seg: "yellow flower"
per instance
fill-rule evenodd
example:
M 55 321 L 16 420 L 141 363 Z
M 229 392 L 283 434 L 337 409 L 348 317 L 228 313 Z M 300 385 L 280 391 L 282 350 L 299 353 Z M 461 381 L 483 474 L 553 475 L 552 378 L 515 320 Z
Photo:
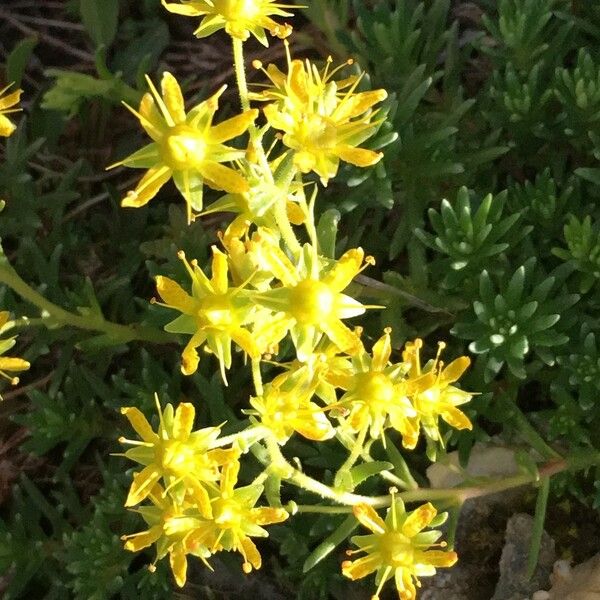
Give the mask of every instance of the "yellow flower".
M 16 127 L 5 115 L 20 111 L 22 109 L 14 108 L 19 102 L 22 90 L 16 90 L 5 96 L 4 95 L 11 86 L 11 84 L 0 90 L 0 136 L 4 137 L 8 137 L 15 131 Z
M 407 384 L 407 393 L 411 398 L 417 413 L 415 420 L 415 426 L 418 430 L 420 423 L 429 439 L 442 442 L 438 424 L 439 417 L 456 429 L 472 429 L 472 424 L 465 414 L 456 407 L 470 401 L 472 394 L 451 385 L 459 379 L 470 364 L 470 359 L 465 356 L 459 357 L 445 367 L 439 359 L 441 352 L 445 347 L 444 343 L 440 342 L 437 356 L 434 360 L 429 362 L 422 371 L 420 360 L 421 339 L 417 339 L 413 342 L 406 344 L 403 354 L 403 360 L 410 365 Z M 416 438 L 413 443 L 404 443 L 405 447 L 412 449 L 416 444 Z
M 256 100 L 276 101 L 264 107 L 264 112 L 271 127 L 284 132 L 283 144 L 294 151 L 294 164 L 301 172 L 306 173 L 313 171 L 318 174 L 324 184 L 337 173 L 340 160 L 361 167 L 373 166 L 383 157 L 382 153 L 357 147 L 375 132 L 380 122 L 373 122 L 374 113 L 370 109 L 388 96 L 384 89 L 362 92 L 355 92 L 361 77 L 353 77 L 337 82 L 330 79 L 337 69 L 329 73 L 328 65 L 321 74 L 310 61 L 291 60 L 288 52 L 288 75 L 284 74 L 271 64 L 265 71 L 275 86 L 252 96 Z
M 166 330 L 175 333 L 193 334 L 182 354 L 182 372 L 186 375 L 192 375 L 197 369 L 199 358 L 197 348 L 206 343 L 209 349 L 219 360 L 223 379 L 226 383 L 225 370 L 231 367 L 231 342 L 233 341 L 253 358 L 259 358 L 261 353 L 253 337 L 244 325 L 251 321 L 255 307 L 251 301 L 243 292 L 243 286 L 231 288 L 228 281 L 228 264 L 226 255 L 213 246 L 212 279 L 206 276 L 194 260 L 190 265 L 182 251 L 178 255 L 184 263 L 192 280 L 192 292 L 191 296 L 174 281 L 164 276 L 156 277 L 157 291 L 167 307 L 176 309 L 183 314 L 167 325 Z
M 212 554 L 222 550 L 239 552 L 244 558 L 243 569 L 246 574 L 253 569 L 260 569 L 262 562 L 260 554 L 251 537 L 268 537 L 268 532 L 261 526 L 282 522 L 288 518 L 288 513 L 284 508 L 261 507 L 254 508 L 263 491 L 263 485 L 253 484 L 235 489 L 240 466 L 238 461 L 227 462 L 222 471 L 219 493 L 212 499 L 213 507 L 213 519 L 204 528 L 196 530 L 188 541 L 201 547 L 208 547 Z
M 262 425 L 268 429 L 280 444 L 285 444 L 295 431 L 309 440 L 322 441 L 331 438 L 335 435 L 335 431 L 321 407 L 311 401 L 315 388 L 309 370 L 306 366 L 286 374 L 284 378 L 278 377 L 276 381 L 265 385 L 262 397 L 251 398 L 250 402 L 256 413 Z M 253 414 L 253 411 L 246 411 L 247 414 Z
M 201 23 L 194 33 L 199 38 L 206 37 L 221 29 L 225 30 L 231 37 L 247 40 L 251 34 L 265 46 L 269 46 L 265 30 L 273 36 L 284 38 L 291 34 L 292 28 L 288 23 L 281 25 L 274 21 L 270 16 L 279 16 L 288 17 L 294 15 L 281 9 L 294 8 L 294 5 L 284 4 L 270 0 L 182 0 L 181 4 L 173 3 L 162 0 L 163 6 L 170 12 L 185 16 L 202 17 Z
M 346 391 L 338 404 L 349 409 L 347 424 L 352 431 L 357 432 L 369 426 L 371 438 L 378 438 L 386 427 L 390 425 L 402 434 L 404 443 L 416 444 L 419 426 L 415 427 L 414 419 L 416 412 L 406 393 L 406 365 L 402 363 L 394 364 L 389 363 L 391 352 L 390 331 L 389 327 L 374 345 L 371 356 L 364 351 L 354 357 L 346 370 L 341 369 L 336 378 L 337 385 Z
M 244 133 L 257 116 L 257 110 L 250 110 L 213 126 L 212 122 L 218 107 L 218 99 L 226 87 L 223 87 L 209 99 L 199 104 L 186 114 L 181 90 L 174 76 L 165 71 L 162 80 L 162 97 L 158 92 L 151 80 L 147 78 L 152 93 L 144 94 L 138 111 L 126 105 L 129 110 L 138 118 L 142 126 L 154 142 L 108 168 L 123 165 L 134 168 L 147 168 L 148 170 L 134 191 L 130 191 L 121 203 L 126 207 L 140 207 L 149 202 L 171 177 L 187 203 L 188 221 L 193 219 L 193 211 L 202 211 L 203 187 L 204 183 L 215 189 L 233 193 L 247 192 L 248 184 L 239 172 L 220 163 L 238 160 L 244 156 L 244 152 L 222 144 Z
M 359 336 L 343 324 L 342 320 L 363 314 L 366 308 L 374 308 L 364 305 L 342 292 L 365 266 L 374 262 L 369 256 L 363 266 L 364 252 L 360 248 L 349 250 L 329 268 L 323 268 L 313 248 L 306 243 L 298 266 L 294 265 L 279 247 L 273 247 L 267 258 L 272 272 L 282 283 L 281 287 L 255 294 L 255 298 L 258 303 L 277 313 L 270 322 L 255 330 L 255 337 L 267 339 L 276 344 L 290 330 L 299 360 L 305 361 L 324 334 L 341 350 L 350 354 L 358 352 L 362 346 Z
M 21 372 L 30 368 L 30 363 L 22 358 L 14 357 L 6 357 L 2 355 L 15 345 L 16 336 L 14 336 L 0 341 L 0 375 L 10 381 L 13 386 L 19 383 L 19 376 L 11 376 L 6 372 Z M 9 317 L 9 313 L 6 311 L 0 311 L 0 331 L 8 323 Z
M 421 586 L 417 577 L 434 575 L 438 567 L 451 567 L 457 560 L 456 552 L 428 549 L 435 545 L 444 547 L 444 543 L 436 544 L 442 532 L 434 530 L 423 532 L 423 529 L 430 525 L 437 513 L 436 509 L 428 503 L 407 514 L 401 500 L 394 498 L 384 521 L 370 505 L 358 504 L 353 509 L 354 514 L 361 524 L 373 532 L 369 535 L 352 537 L 352 542 L 360 549 L 349 553 L 366 552 L 366 556 L 353 561 L 343 561 L 341 573 L 353 580 L 360 579 L 376 571 L 376 580 L 377 590 L 372 599 L 377 600 L 385 582 L 394 577 L 400 600 L 416 600 L 416 586 Z
M 126 407 L 121 411 L 141 438 L 142 442 L 123 438 L 119 441 L 136 446 L 126 452 L 125 456 L 145 466 L 143 470 L 135 474 L 125 506 L 133 506 L 141 502 L 151 493 L 158 481 L 162 478 L 170 493 L 182 502 L 187 493 L 193 498 L 203 516 L 210 517 L 212 513 L 208 490 L 217 486 L 213 483 L 219 479 L 218 467 L 237 457 L 237 451 L 230 449 L 209 449 L 210 444 L 218 438 L 221 428 L 213 427 L 192 431 L 195 412 L 193 405 L 186 403 L 180 403 L 176 410 L 169 403 L 162 412 L 156 398 L 160 420 L 158 431 L 154 432 L 146 418 L 136 407 Z
M 160 560 L 169 553 L 170 565 L 178 587 L 183 587 L 186 581 L 187 567 L 187 555 L 191 554 L 198 557 L 207 565 L 206 558 L 212 554 L 206 547 L 200 545 L 196 539 L 192 539 L 193 534 L 197 532 L 199 528 L 206 527 L 207 522 L 202 519 L 195 508 L 191 505 L 184 506 L 168 496 L 159 484 L 155 484 L 148 496 L 154 505 L 140 507 L 135 511 L 140 513 L 148 526 L 148 530 L 124 536 L 120 539 L 125 541 L 125 550 L 137 552 L 156 543 L 157 553 L 156 561 Z

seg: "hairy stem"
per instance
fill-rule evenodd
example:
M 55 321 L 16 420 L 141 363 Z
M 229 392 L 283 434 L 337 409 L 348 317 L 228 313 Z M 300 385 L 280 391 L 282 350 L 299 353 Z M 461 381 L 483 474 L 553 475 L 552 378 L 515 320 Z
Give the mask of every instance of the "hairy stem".
M 42 311 L 42 316 L 48 325 L 48 318 L 64 326 L 70 326 L 85 330 L 98 331 L 113 337 L 121 343 L 137 340 L 155 343 L 165 343 L 173 341 L 173 337 L 169 334 L 151 327 L 134 325 L 122 325 L 105 320 L 101 315 L 83 315 L 72 313 L 51 302 L 30 286 L 23 280 L 5 258 L 0 265 L 0 283 L 5 284 L 25 300 L 36 306 Z

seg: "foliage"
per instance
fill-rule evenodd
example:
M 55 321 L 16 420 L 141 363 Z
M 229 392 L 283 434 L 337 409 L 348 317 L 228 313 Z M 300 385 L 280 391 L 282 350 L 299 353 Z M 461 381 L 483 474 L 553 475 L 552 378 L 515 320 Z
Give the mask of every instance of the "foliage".
M 396 381 L 412 381 L 399 351 L 410 338 L 447 339 L 447 356 L 474 355 L 461 387 L 478 392 L 463 410 L 475 429 L 456 431 L 440 421 L 439 440 L 426 439 L 409 455 L 396 428 L 368 446 L 372 462 L 343 468 L 358 432 L 348 425 L 339 441 L 310 442 L 294 432 L 284 450 L 293 468 L 333 488 L 375 497 L 400 480 L 409 489 L 423 483 L 427 459 L 456 446 L 465 460 L 473 443 L 497 435 L 507 444 L 531 447 L 545 460 L 600 452 L 599 386 L 600 172 L 600 14 L 594 3 L 557 0 L 476 0 L 458 9 L 450 0 L 325 0 L 309 3 L 304 19 L 274 18 L 294 24 L 302 44 L 320 30 L 322 37 L 308 53 L 321 74 L 327 52 L 355 60 L 332 80 L 361 76 L 356 94 L 384 88 L 388 96 L 364 122 L 371 137 L 360 141 L 365 167 L 341 161 L 337 174 L 319 194 L 311 230 L 300 241 L 318 239 L 320 269 L 327 274 L 346 252 L 362 246 L 377 263 L 338 293 L 387 308 L 363 316 L 361 370 L 369 370 L 383 326 L 389 326 Z M 174 594 L 168 566 L 158 562 L 156 573 L 147 572 L 154 553 L 125 551 L 120 536 L 146 527 L 139 515 L 122 509 L 131 476 L 116 439 L 131 435 L 118 410 L 135 406 L 148 417 L 155 413 L 153 394 L 165 404 L 194 403 L 197 429 L 223 424 L 222 436 L 232 436 L 270 410 L 268 402 L 253 402 L 254 413 L 245 415 L 255 382 L 234 351 L 224 387 L 215 357 L 202 355 L 196 374 L 185 376 L 179 370 L 180 354 L 196 328 L 161 330 L 176 314 L 148 300 L 156 293 L 151 279 L 160 275 L 190 290 L 191 283 L 177 250 L 207 266 L 217 237 L 229 244 L 226 229 L 232 221 L 216 209 L 230 208 L 239 226 L 251 210 L 205 186 L 205 215 L 188 226 L 189 213 L 175 186 L 167 182 L 155 201 L 135 211 L 118 205 L 139 178 L 124 169 L 104 172 L 105 167 L 142 147 L 145 140 L 120 103 L 137 107 L 147 88 L 144 74 L 159 82 L 164 70 L 176 74 L 191 109 L 213 94 L 230 74 L 228 36 L 187 47 L 200 20 L 168 15 L 158 0 L 98 2 L 83 0 L 49 8 L 18 9 L 0 24 L 6 49 L 2 80 L 23 88 L 22 113 L 7 115 L 19 128 L 1 145 L 0 196 L 7 203 L 0 216 L 3 255 L 0 308 L 11 313 L 1 339 L 17 341 L 4 358 L 20 357 L 31 365 L 18 386 L 3 388 L 0 457 L 0 594 L 7 598 L 167 598 Z M 340 574 L 342 556 L 358 526 L 351 516 L 301 513 L 268 528 L 270 541 L 260 547 L 270 579 L 299 598 L 326 597 L 325 581 L 337 597 L 347 596 L 350 582 Z M 572 495 L 588 506 L 598 506 L 598 468 L 553 477 L 551 493 Z M 282 471 L 263 480 L 265 503 L 275 508 L 314 504 L 316 497 L 307 491 L 278 495 Z M 243 319 L 270 320 L 282 294 L 269 291 L 258 309 L 242 306 Z M 258 443 L 255 454 L 244 455 L 243 485 L 262 475 L 266 455 Z M 200 562 L 179 597 L 193 597 L 204 584 L 218 590 L 219 579 L 203 575 Z M 226 90 L 220 100 L 220 122 L 237 114 L 238 97 Z M 334 173 L 330 170 L 304 175 L 306 207 L 319 178 Z M 306 331 L 292 323 L 292 308 L 287 317 L 296 347 L 306 352 Z M 263 362 L 264 381 L 292 372 Z M 239 260 L 234 289 L 243 288 L 249 263 Z M 249 136 L 229 143 L 242 161 Z M 284 50 L 272 41 L 271 54 L 284 71 Z M 333 428 L 346 418 L 334 408 L 326 412 Z M 25 295 L 6 266 L 6 259 L 28 288 Z M 292 342 L 281 342 L 281 356 L 295 357 Z M 265 60 L 264 51 L 250 41 L 250 56 Z M 264 93 L 253 73 L 250 88 L 255 98 Z M 266 209 L 258 217 L 261 227 L 274 227 Z M 301 371 L 288 385 L 310 386 Z M 210 349 L 227 363 L 221 340 Z M 349 377 L 347 363 L 341 363 L 336 382 Z M 522 469 L 535 480 L 540 474 L 529 463 Z M 300 205 L 300 188 L 294 188 L 291 204 Z M 52 19 L 67 25 L 69 35 L 52 25 Z M 244 287 L 235 302 L 251 302 Z M 267 146 L 279 138 L 261 131 Z M 339 400 L 348 390 L 333 386 Z M 317 350 L 330 359 L 325 342 Z M 253 208 L 268 204 L 261 195 Z M 262 263 L 263 282 L 271 282 Z M 444 371 L 434 360 L 432 373 Z

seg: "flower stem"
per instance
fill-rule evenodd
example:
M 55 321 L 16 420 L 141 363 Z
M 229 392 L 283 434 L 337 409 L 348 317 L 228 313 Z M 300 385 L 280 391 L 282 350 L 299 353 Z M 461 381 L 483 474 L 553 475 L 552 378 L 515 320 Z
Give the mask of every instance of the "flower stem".
M 134 325 L 122 325 L 105 320 L 100 314 L 88 315 L 83 315 L 72 313 L 58 306 L 47 299 L 25 282 L 4 257 L 0 264 L 0 283 L 5 284 L 25 300 L 38 307 L 42 312 L 42 316 L 48 325 L 49 318 L 63 326 L 70 326 L 85 330 L 98 331 L 113 337 L 120 343 L 125 343 L 135 340 L 145 341 L 155 343 L 163 343 L 172 342 L 173 338 L 170 334 L 150 327 Z
M 243 47 L 243 40 L 232 36 L 233 53 L 234 57 L 234 66 L 237 85 L 240 99 L 241 107 L 244 112 L 250 109 L 249 95 L 245 69 Z
M 338 470 L 334 479 L 336 483 L 343 481 L 346 475 L 349 475 L 350 470 L 354 465 L 363 452 L 364 444 L 369 427 L 367 425 L 361 429 L 356 438 L 351 442 L 351 450 L 346 460 Z

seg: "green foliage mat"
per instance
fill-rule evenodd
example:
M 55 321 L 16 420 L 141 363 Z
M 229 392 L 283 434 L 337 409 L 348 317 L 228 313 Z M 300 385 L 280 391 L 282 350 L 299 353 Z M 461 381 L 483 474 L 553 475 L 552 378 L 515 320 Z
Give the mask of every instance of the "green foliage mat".
M 346 165 L 322 198 L 319 233 L 332 255 L 362 244 L 378 261 L 368 277 L 386 282 L 375 289 L 386 309 L 368 316 L 365 339 L 377 339 L 381 326 L 392 326 L 394 348 L 417 336 L 448 340 L 451 355 L 470 354 L 476 359 L 463 387 L 480 392 L 464 410 L 476 426 L 473 431 L 448 433 L 445 442 L 466 460 L 475 441 L 494 441 L 517 448 L 534 446 L 538 458 L 600 450 L 600 199 L 600 11 L 595 2 L 556 0 L 430 0 L 314 0 L 297 24 L 296 54 L 352 56 L 366 73 L 362 85 L 387 89 L 386 121 L 366 147 L 385 150 L 385 160 L 368 170 Z M 157 0 L 15 1 L 0 8 L 0 34 L 4 79 L 24 88 L 24 113 L 17 132 L 1 147 L 0 196 L 7 201 L 0 218 L 3 249 L 18 273 L 48 300 L 74 313 L 99 315 L 116 324 L 140 323 L 154 331 L 163 328 L 170 315 L 148 302 L 154 292 L 152 276 L 182 274 L 178 249 L 206 264 L 213 234 L 227 222 L 211 215 L 189 226 L 174 187 L 165 187 L 161 201 L 133 212 L 119 208 L 120 197 L 132 186 L 131 172 L 103 169 L 141 145 L 121 101 L 137 104 L 145 88 L 144 75 L 173 70 L 193 99 L 204 98 L 232 77 L 227 40 L 189 43 L 191 26 L 167 15 Z M 213 362 L 204 360 L 198 373 L 186 379 L 179 372 L 179 344 L 151 343 L 71 329 L 45 329 L 38 310 L 6 286 L 1 286 L 0 307 L 30 319 L 17 347 L 32 366 L 17 388 L 5 390 L 0 412 L 0 592 L 4 598 L 166 599 L 174 593 L 167 567 L 162 563 L 154 575 L 145 569 L 153 556 L 127 553 L 118 537 L 139 527 L 139 516 L 122 508 L 132 472 L 116 439 L 128 429 L 118 410 L 130 404 L 151 415 L 155 391 L 164 403 L 193 399 L 201 426 L 225 422 L 234 427 L 252 387 L 245 370 L 232 373 L 226 394 Z M 306 516 L 273 528 L 265 550 L 265 571 L 284 596 L 310 599 L 347 596 L 347 583 L 338 573 L 342 553 L 330 555 L 305 576 L 301 569 L 307 557 L 345 518 L 323 516 L 309 521 Z M 594 467 L 582 474 L 559 476 L 549 493 L 569 496 L 595 512 L 600 505 L 600 472 Z M 233 598 L 235 592 L 195 570 L 178 598 Z M 335 449 L 294 442 L 293 453 L 319 473 L 334 461 Z M 265 62 L 282 59 L 282 48 L 255 48 L 253 56 Z M 427 466 L 424 447 L 410 461 L 417 472 Z M 359 276 L 356 290 L 374 283 Z

